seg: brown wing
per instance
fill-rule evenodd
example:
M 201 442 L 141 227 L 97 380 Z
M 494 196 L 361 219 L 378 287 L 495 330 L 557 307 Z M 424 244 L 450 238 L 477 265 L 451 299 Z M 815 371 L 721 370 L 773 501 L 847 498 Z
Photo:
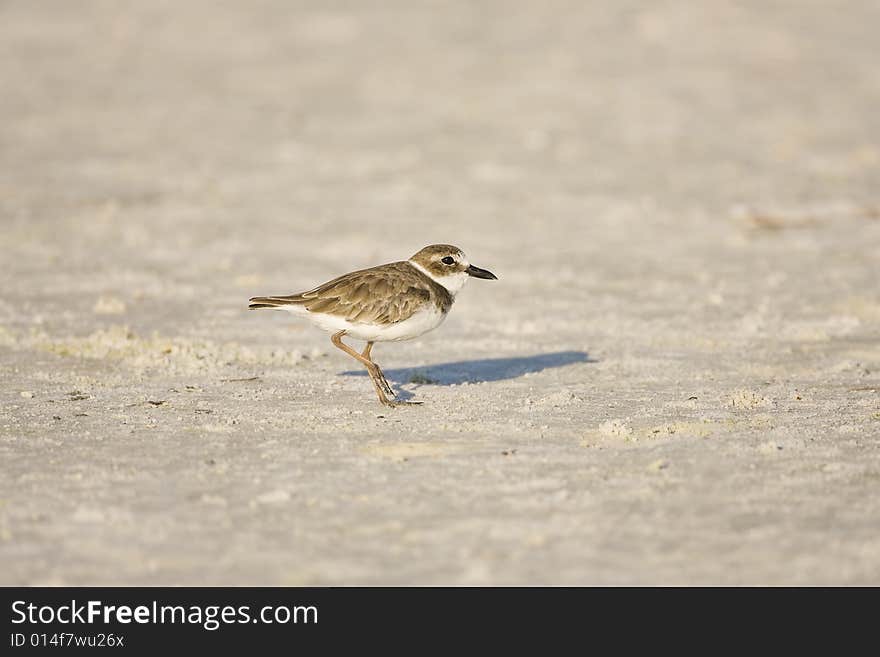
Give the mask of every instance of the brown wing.
M 303 306 L 311 312 L 324 313 L 340 316 L 351 322 L 364 323 L 394 323 L 408 319 L 426 303 L 431 300 L 430 291 L 424 287 L 418 272 L 407 263 L 401 261 L 343 275 L 314 289 L 291 298 L 292 302 Z

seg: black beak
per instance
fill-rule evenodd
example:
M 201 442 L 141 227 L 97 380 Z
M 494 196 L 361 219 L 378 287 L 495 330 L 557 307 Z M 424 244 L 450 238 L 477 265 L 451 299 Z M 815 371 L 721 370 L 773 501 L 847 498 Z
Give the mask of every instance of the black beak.
M 469 265 L 466 272 L 469 276 L 482 279 L 497 280 L 497 276 L 487 270 L 471 265 Z

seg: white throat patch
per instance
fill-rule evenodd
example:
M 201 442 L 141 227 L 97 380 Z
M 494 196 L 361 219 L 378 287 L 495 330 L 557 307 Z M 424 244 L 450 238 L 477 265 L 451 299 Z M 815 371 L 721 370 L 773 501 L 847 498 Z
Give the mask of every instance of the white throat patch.
M 469 276 L 465 271 L 442 277 L 437 277 L 433 275 L 427 270 L 419 264 L 411 260 L 407 262 L 434 281 L 444 287 L 451 295 L 455 296 L 464 286 L 468 280 Z

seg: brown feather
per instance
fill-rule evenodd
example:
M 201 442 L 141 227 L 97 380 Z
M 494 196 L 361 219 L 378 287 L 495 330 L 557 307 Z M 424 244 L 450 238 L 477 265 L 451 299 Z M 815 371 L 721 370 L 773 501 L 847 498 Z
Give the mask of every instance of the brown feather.
M 253 297 L 251 308 L 274 307 L 292 304 L 301 305 L 311 312 L 323 313 L 340 316 L 351 322 L 362 323 L 394 323 L 406 320 L 427 303 L 434 303 L 441 312 L 446 313 L 452 307 L 453 297 L 447 290 L 407 262 L 402 261 L 348 273 L 301 294 L 285 296 Z

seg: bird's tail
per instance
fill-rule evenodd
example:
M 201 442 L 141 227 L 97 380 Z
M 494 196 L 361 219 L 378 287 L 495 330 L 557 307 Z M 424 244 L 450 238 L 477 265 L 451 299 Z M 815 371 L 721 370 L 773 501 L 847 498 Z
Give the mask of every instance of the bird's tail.
M 305 300 L 299 295 L 292 295 L 289 296 L 254 297 L 250 299 L 249 309 L 276 308 L 283 306 L 300 303 Z

